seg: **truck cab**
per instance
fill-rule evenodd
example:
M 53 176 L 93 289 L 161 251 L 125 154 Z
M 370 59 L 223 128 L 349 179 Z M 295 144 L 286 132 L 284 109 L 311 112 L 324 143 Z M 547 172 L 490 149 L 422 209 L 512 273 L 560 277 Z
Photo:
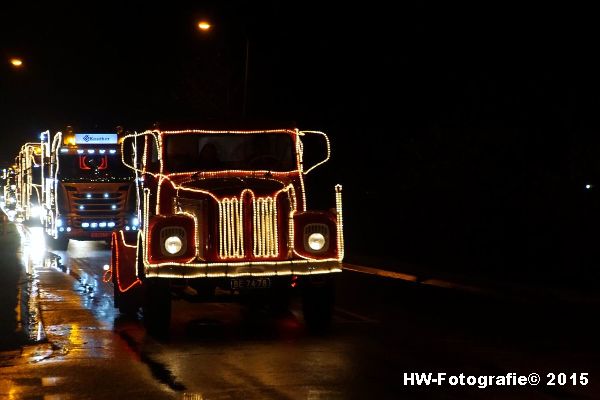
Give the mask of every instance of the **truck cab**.
M 152 130 L 126 136 L 122 145 L 135 150 L 126 164 L 136 173 L 139 227 L 137 232 L 118 230 L 113 233 L 111 266 L 106 279 L 114 282 L 115 304 L 122 312 L 135 313 L 141 305 L 145 324 L 154 331 L 167 331 L 169 326 L 171 295 L 176 292 L 195 293 L 201 299 L 213 299 L 216 292 L 227 293 L 240 300 L 258 293 L 276 308 L 286 307 L 290 295 L 296 290 L 302 295 L 304 318 L 310 328 L 324 328 L 330 323 L 333 304 L 334 276 L 340 272 L 344 252 L 341 186 L 337 185 L 332 192 L 332 207 L 327 210 L 308 210 L 304 176 L 329 158 L 330 147 L 328 137 L 322 132 L 288 129 L 241 131 L 191 129 L 174 131 Z M 322 139 L 324 159 L 312 166 L 303 165 L 303 140 L 304 135 L 316 135 Z
M 66 250 L 70 239 L 103 241 L 110 243 L 111 234 L 114 229 L 137 230 L 138 222 L 136 216 L 134 173 L 123 164 L 119 143 L 119 132 L 76 131 L 69 127 L 63 132 L 57 132 L 52 138 L 48 131 L 42 134 L 42 157 L 45 161 L 42 180 L 44 226 L 52 247 L 58 250 Z

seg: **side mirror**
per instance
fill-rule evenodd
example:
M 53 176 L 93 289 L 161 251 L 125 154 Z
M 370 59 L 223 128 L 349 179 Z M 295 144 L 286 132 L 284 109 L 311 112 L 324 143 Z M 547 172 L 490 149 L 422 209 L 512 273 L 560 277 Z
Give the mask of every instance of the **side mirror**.
M 152 141 L 156 142 L 157 139 L 153 131 L 146 131 L 142 133 L 135 133 L 124 136 L 120 144 L 121 153 L 124 165 L 133 170 L 139 173 L 141 173 L 144 167 L 143 162 L 143 154 L 145 150 L 146 141 Z
M 298 135 L 302 136 L 300 149 L 301 151 L 302 171 L 304 175 L 308 174 L 312 170 L 328 161 L 330 157 L 330 142 L 326 134 L 320 131 L 300 131 Z M 304 168 L 306 164 L 309 168 Z

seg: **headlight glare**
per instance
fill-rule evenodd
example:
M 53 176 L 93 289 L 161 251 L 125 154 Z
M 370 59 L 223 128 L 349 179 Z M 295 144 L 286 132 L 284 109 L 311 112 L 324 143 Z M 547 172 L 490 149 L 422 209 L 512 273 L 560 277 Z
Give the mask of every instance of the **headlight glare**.
M 165 240 L 164 245 L 165 250 L 169 253 L 173 255 L 176 254 L 181 251 L 181 250 L 183 246 L 182 240 L 177 236 L 170 236 Z
M 325 245 L 325 237 L 320 233 L 312 233 L 308 238 L 308 244 L 311 249 L 315 251 L 317 251 L 322 250 Z

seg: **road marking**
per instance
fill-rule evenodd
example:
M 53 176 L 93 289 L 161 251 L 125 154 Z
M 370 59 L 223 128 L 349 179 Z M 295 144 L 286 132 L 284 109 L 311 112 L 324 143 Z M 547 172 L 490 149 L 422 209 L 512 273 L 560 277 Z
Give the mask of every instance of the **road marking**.
M 483 289 L 472 286 L 465 285 L 459 284 L 454 283 L 438 279 L 429 279 L 419 282 L 424 285 L 434 286 L 438 287 L 452 289 L 456 289 L 470 292 L 481 293 L 485 291 Z
M 361 273 L 379 276 L 387 278 L 397 279 L 409 282 L 419 283 L 424 285 L 450 289 L 456 289 L 476 293 L 482 293 L 486 290 L 474 286 L 464 285 L 434 278 L 421 280 L 415 275 L 383 270 L 375 268 L 343 263 L 343 269 Z
M 370 267 L 361 266 L 350 264 L 343 263 L 343 269 L 345 269 L 357 272 L 385 277 L 407 281 L 412 282 L 417 282 L 418 280 L 417 276 L 408 274 L 383 270 Z
M 379 321 L 347 310 L 336 306 L 335 308 L 335 312 L 340 314 L 344 314 L 358 320 L 362 322 L 375 323 L 379 323 Z

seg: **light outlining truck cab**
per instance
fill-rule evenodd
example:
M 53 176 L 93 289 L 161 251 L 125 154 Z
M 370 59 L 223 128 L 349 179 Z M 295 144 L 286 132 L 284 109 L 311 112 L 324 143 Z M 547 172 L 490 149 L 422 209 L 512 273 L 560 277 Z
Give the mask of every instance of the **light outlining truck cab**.
M 333 303 L 333 276 L 341 271 L 341 263 L 344 254 L 341 186 L 337 185 L 332 196 L 333 208 L 325 211 L 308 210 L 304 175 L 329 159 L 330 145 L 327 137 L 323 132 L 281 129 L 275 130 L 235 131 L 184 130 L 174 131 L 151 130 L 125 136 L 122 154 L 132 153 L 131 160 L 123 160 L 137 173 L 139 232 L 120 230 L 113 233 L 111 265 L 104 280 L 114 282 L 115 306 L 125 313 L 135 313 L 141 305 L 146 326 L 156 332 L 169 332 L 171 294 L 177 292 L 184 297 L 191 294 L 198 298 L 213 300 L 216 292 L 229 294 L 234 299 L 260 298 L 277 310 L 287 308 L 290 294 L 296 289 L 301 294 L 305 321 L 310 328 L 324 328 L 331 322 Z M 321 138 L 326 152 L 323 160 L 308 168 L 303 165 L 303 140 L 304 135 L 316 135 Z
M 42 151 L 40 142 L 30 142 L 23 144 L 16 159 L 17 170 L 16 173 L 16 196 L 18 215 L 25 223 L 41 224 L 41 185 L 42 163 Z
M 44 164 L 41 182 L 43 223 L 52 247 L 58 250 L 66 250 L 70 239 L 83 240 L 94 240 L 110 242 L 112 231 L 116 229 L 137 230 L 138 222 L 136 214 L 134 175 L 132 171 L 123 165 L 120 152 L 118 132 L 75 132 L 70 126 L 63 132 L 57 132 L 52 138 L 49 131 L 42 132 L 42 157 Z

